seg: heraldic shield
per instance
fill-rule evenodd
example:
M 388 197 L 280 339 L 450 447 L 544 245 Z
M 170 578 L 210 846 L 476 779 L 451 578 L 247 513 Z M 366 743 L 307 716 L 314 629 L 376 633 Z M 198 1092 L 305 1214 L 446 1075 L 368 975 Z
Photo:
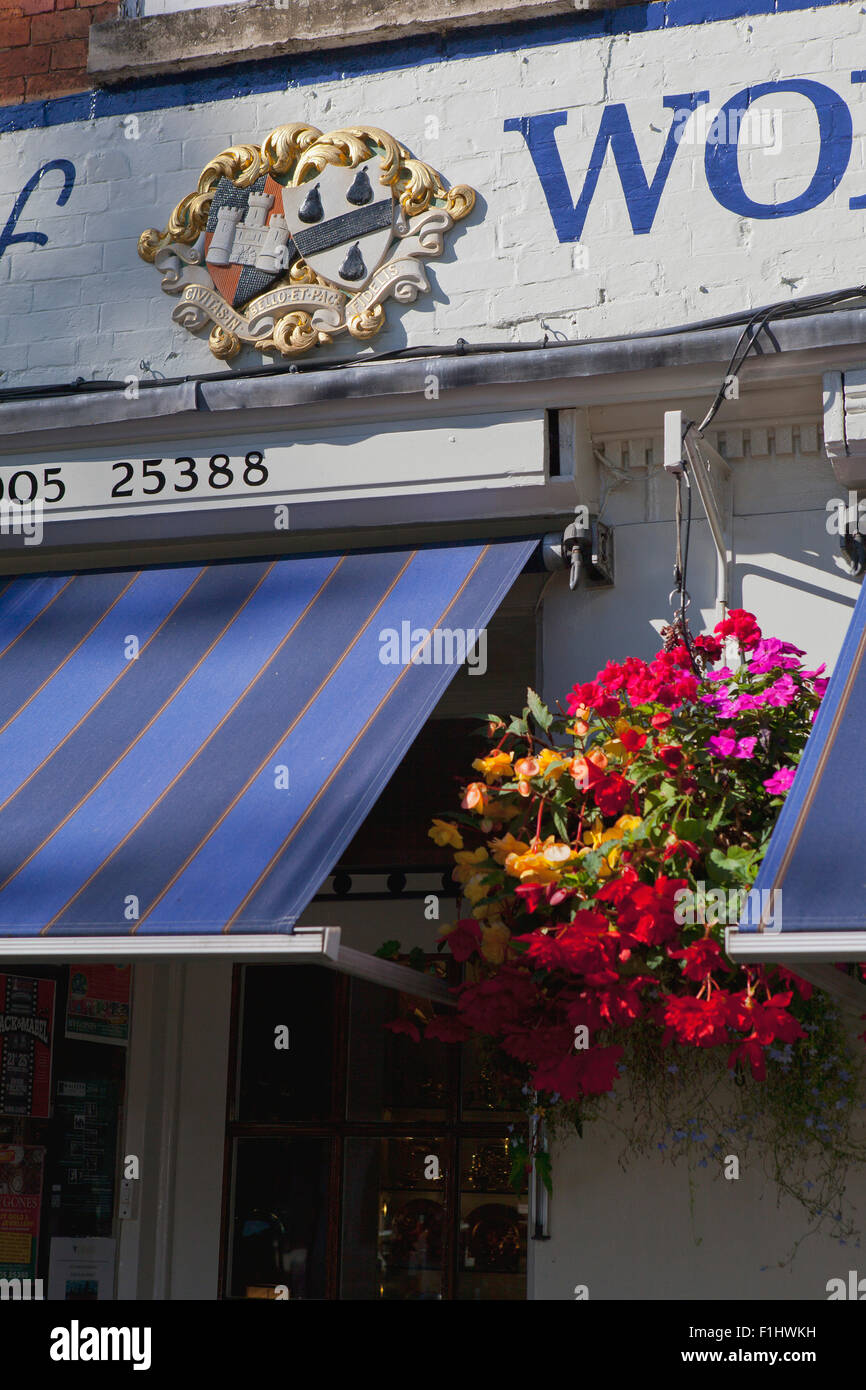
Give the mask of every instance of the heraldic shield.
M 346 290 L 362 290 L 382 261 L 394 235 L 395 208 L 399 215 L 391 189 L 379 182 L 377 162 L 370 162 L 351 169 L 327 165 L 318 176 L 298 187 L 283 190 L 285 220 L 297 251 L 320 276 Z
M 237 145 L 221 152 L 200 173 L 197 188 L 178 203 L 163 231 L 149 227 L 139 238 L 139 255 L 162 271 L 162 291 L 178 298 L 171 319 L 193 333 L 210 326 L 209 348 L 218 358 L 231 359 L 247 344 L 265 353 L 293 355 L 332 343 L 339 333 L 364 342 L 382 330 L 387 300 L 405 305 L 430 288 L 423 263 L 442 254 L 445 235 L 474 208 L 475 192 L 465 185 L 446 186 L 436 170 L 417 158 L 383 129 L 357 126 L 324 134 L 306 123 L 278 127 L 259 145 Z

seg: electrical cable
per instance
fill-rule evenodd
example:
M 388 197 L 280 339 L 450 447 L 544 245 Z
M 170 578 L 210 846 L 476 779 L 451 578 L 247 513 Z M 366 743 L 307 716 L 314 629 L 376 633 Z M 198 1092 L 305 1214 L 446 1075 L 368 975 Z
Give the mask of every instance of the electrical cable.
M 461 338 L 455 344 L 394 349 L 377 354 L 338 360 L 324 365 L 318 362 L 273 364 L 229 372 L 219 371 L 138 381 L 138 390 L 195 382 L 239 380 L 295 374 L 329 373 L 370 365 L 420 358 L 443 358 L 531 352 L 542 349 L 542 342 L 468 344 Z M 844 290 L 798 298 L 759 308 L 678 325 L 619 335 L 546 343 L 545 351 L 550 354 L 560 350 L 696 334 L 745 325 L 731 362 L 735 360 L 744 336 L 758 320 L 767 318 L 761 329 L 773 318 L 807 317 L 825 310 L 840 310 L 847 304 L 863 308 L 866 297 L 866 286 L 856 286 Z M 129 388 L 126 379 L 78 380 L 25 387 L 0 387 L 0 400 L 6 401 L 68 396 L 96 391 L 124 391 Z

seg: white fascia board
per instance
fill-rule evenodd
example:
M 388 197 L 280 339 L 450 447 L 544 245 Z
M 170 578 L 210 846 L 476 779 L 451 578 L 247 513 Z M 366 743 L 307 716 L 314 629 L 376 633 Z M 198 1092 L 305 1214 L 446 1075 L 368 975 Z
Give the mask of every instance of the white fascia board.
M 297 929 L 292 933 L 178 935 L 61 936 L 0 937 L 0 964 L 10 961 L 55 961 L 61 963 L 84 961 L 190 960 L 199 959 L 228 958 L 243 962 L 261 960 L 319 964 L 335 964 L 339 951 L 340 929 L 333 927 Z
M 736 927 L 727 927 L 726 931 L 725 950 L 731 959 L 745 963 L 762 962 L 790 964 L 793 969 L 798 961 L 831 963 L 851 961 L 866 961 L 866 930 L 852 930 L 797 932 L 740 932 Z

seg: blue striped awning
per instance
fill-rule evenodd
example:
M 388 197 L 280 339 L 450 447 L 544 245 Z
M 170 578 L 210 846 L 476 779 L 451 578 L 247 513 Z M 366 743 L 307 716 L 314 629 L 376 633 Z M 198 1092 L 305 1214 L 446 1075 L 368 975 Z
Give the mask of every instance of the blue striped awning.
M 861 834 L 866 765 L 866 586 L 860 592 L 839 657 L 739 925 L 727 933 L 729 953 L 736 959 L 825 961 L 866 960 L 866 861 Z
M 536 540 L 406 550 L 15 578 L 0 589 L 0 958 L 3 938 L 291 933 L 295 922 L 346 846 L 458 668 L 447 635 L 484 628 L 537 544 Z

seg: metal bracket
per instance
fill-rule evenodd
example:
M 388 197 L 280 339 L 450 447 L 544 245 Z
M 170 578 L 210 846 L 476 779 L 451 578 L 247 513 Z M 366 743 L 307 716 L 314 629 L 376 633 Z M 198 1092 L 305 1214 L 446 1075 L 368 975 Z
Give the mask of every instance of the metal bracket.
M 694 424 L 685 425 L 682 411 L 667 411 L 664 422 L 664 469 L 673 476 L 682 475 L 686 467 L 699 492 L 710 529 L 717 556 L 716 609 L 718 617 L 723 617 L 730 601 L 730 574 L 732 562 L 732 531 L 733 503 L 730 466 L 722 456 L 698 431 Z
M 554 532 L 544 538 L 544 554 L 546 566 L 550 571 L 564 566 L 569 569 L 569 586 L 572 591 L 576 589 L 582 574 L 586 587 L 611 587 L 614 583 L 614 569 L 613 528 L 598 521 L 580 515 L 566 527 L 560 538 Z M 578 509 L 582 514 L 586 509 Z

